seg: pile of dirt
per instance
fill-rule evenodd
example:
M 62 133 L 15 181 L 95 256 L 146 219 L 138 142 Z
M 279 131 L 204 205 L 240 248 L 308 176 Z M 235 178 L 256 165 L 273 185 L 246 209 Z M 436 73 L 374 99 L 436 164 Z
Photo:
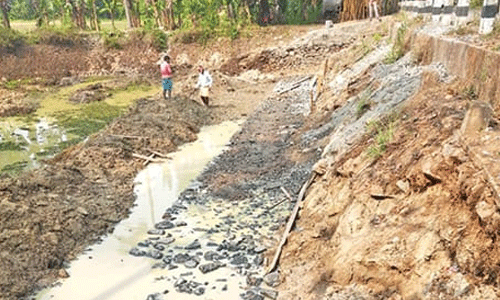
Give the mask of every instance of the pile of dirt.
M 0 88 L 0 117 L 5 117 L 23 115 L 29 114 L 33 112 L 37 109 L 38 105 L 34 101 L 30 101 L 27 97 L 27 93 L 25 92 L 14 91 Z
M 98 83 L 99 84 L 93 84 L 81 89 L 77 90 L 69 99 L 72 103 L 89 103 L 102 100 L 111 95 L 111 94 L 105 91 L 102 84 Z
M 230 75 L 236 75 L 249 70 L 256 69 L 265 72 L 303 67 L 305 66 L 310 67 L 320 65 L 326 57 L 350 45 L 359 37 L 339 30 L 333 30 L 323 29 L 312 33 L 293 41 L 287 46 L 277 47 L 275 46 L 266 48 L 256 52 L 246 53 L 240 55 L 232 58 L 223 64 L 220 69 L 224 73 Z

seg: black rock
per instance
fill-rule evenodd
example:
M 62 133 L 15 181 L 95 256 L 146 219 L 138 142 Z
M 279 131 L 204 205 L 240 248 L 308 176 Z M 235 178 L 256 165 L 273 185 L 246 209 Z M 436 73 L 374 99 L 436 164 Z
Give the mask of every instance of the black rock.
M 193 275 L 193 272 L 188 272 L 180 274 L 180 276 L 189 276 Z
M 205 292 L 205 288 L 201 286 L 197 288 L 196 288 L 193 293 L 196 295 L 200 296 L 204 294 Z
M 253 251 L 254 253 L 259 254 L 265 252 L 267 249 L 266 248 L 262 246 L 259 246 L 253 249 Z
M 248 263 L 248 258 L 246 256 L 239 254 L 238 254 L 234 256 L 233 257 L 230 262 L 230 264 L 235 265 L 243 265 Z
M 263 282 L 263 278 L 251 275 L 248 275 L 246 279 L 247 284 L 250 286 L 258 286 Z
M 194 281 L 193 282 L 192 280 L 188 282 L 188 285 L 189 287 L 194 289 L 195 288 L 201 285 L 201 283 Z
M 153 245 L 153 248 L 157 249 L 155 250 L 163 251 L 165 248 L 166 247 L 161 244 L 157 243 Z
M 187 280 L 183 278 L 179 278 L 174 284 L 174 287 L 176 287 L 184 285 L 188 282 Z
M 276 300 L 278 296 L 278 291 L 266 289 L 260 289 L 259 291 L 261 295 L 265 296 L 266 297 L 271 299 Z
M 220 262 L 214 262 L 212 263 L 204 264 L 199 266 L 199 270 L 204 274 L 214 271 L 221 267 L 223 267 L 226 265 Z
M 161 295 L 157 293 L 155 294 L 151 294 L 147 296 L 146 300 L 157 300 L 161 299 Z
M 162 259 L 163 257 L 163 253 L 159 251 L 155 250 L 153 250 L 148 252 L 147 252 L 146 256 L 154 259 Z
M 226 284 L 222 287 L 222 291 L 227 291 L 228 289 L 228 285 Z
M 240 297 L 244 300 L 264 300 L 264 297 L 253 291 L 250 290 L 242 294 L 240 294 Z
M 192 259 L 187 261 L 184 264 L 185 267 L 188 268 L 193 268 L 197 267 L 199 263 L 196 261 Z
M 170 270 L 176 269 L 179 267 L 177 265 L 173 264 L 169 264 L 167 269 Z
M 171 264 L 172 260 L 172 256 L 168 255 L 169 256 L 165 256 L 163 259 L 163 262 L 168 265 Z
M 165 269 L 166 267 L 168 265 L 162 262 L 161 263 L 157 263 L 152 266 L 152 269 Z
M 188 226 L 187 225 L 187 223 L 183 221 L 179 221 L 174 224 L 178 227 Z
M 161 230 L 166 229 L 170 229 L 175 227 L 175 225 L 171 222 L 167 220 L 165 220 L 160 222 L 156 224 L 155 223 L 155 228 Z
M 129 252 L 130 255 L 139 257 L 144 256 L 146 255 L 146 251 L 138 249 L 139 248 L 132 248 Z
M 223 256 L 218 253 L 214 251 L 207 251 L 204 255 L 204 259 L 208 261 L 211 261 L 220 260 L 224 258 L 224 256 Z
M 253 264 L 257 266 L 259 266 L 263 264 L 264 260 L 263 256 L 259 254 L 258 256 L 257 254 L 253 260 Z
M 186 250 L 191 250 L 200 249 L 201 247 L 201 245 L 197 238 L 196 240 L 192 242 L 192 243 L 185 247 Z
M 172 237 L 168 237 L 157 241 L 157 245 L 158 244 L 168 245 L 174 242 L 175 240 L 176 239 Z
M 268 230 L 275 231 L 279 230 L 280 226 L 278 225 L 274 225 L 268 228 L 270 229 Z
M 161 229 L 152 229 L 146 232 L 149 234 L 152 235 L 164 235 L 165 233 L 165 231 Z
M 153 244 L 153 242 L 149 240 L 144 240 L 146 241 L 142 241 L 137 244 L 140 247 L 148 247 Z
M 217 247 L 220 245 L 214 242 L 209 241 L 208 243 L 207 241 L 207 246 L 210 247 Z
M 184 263 L 192 258 L 187 254 L 183 254 L 179 253 L 174 256 L 173 261 L 178 264 Z

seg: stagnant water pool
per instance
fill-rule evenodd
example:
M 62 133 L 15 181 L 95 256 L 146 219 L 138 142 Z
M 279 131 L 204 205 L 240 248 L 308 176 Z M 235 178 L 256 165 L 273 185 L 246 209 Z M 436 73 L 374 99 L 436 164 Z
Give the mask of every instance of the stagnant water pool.
M 70 277 L 59 282 L 53 287 L 42 291 L 34 298 L 38 300 L 58 299 L 87 300 L 132 300 L 137 299 L 146 300 L 150 294 L 161 292 L 166 299 L 237 299 L 245 280 L 244 276 L 238 275 L 232 268 L 221 268 L 202 276 L 198 275 L 196 279 L 206 285 L 205 292 L 202 296 L 177 293 L 173 286 L 175 277 L 189 279 L 191 275 L 182 268 L 172 270 L 153 268 L 155 261 L 149 258 L 130 256 L 129 251 L 140 241 L 148 238 L 147 231 L 160 221 L 165 210 L 175 202 L 179 195 L 213 158 L 221 153 L 232 136 L 239 130 L 241 122 L 226 122 L 221 124 L 202 128 L 197 141 L 183 146 L 175 153 L 171 155 L 172 159 L 165 163 L 151 164 L 137 175 L 135 191 L 137 195 L 136 204 L 129 218 L 119 223 L 111 236 L 105 237 L 101 243 L 93 246 L 72 263 L 68 271 Z M 199 224 L 203 219 L 203 213 L 194 215 L 191 224 Z M 190 238 L 192 227 L 187 226 L 182 230 L 186 231 L 186 238 Z

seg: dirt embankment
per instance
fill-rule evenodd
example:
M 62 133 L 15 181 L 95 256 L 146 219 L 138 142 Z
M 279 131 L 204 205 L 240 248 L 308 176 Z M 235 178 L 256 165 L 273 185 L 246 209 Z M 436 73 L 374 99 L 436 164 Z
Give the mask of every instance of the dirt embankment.
M 280 299 L 453 299 L 499 299 L 499 286 L 498 212 L 496 184 L 490 173 L 497 170 L 495 159 L 499 154 L 491 152 L 494 147 L 485 148 L 500 135 L 495 118 L 497 112 L 478 114 L 475 122 L 465 117 L 468 109 L 478 98 L 466 81 L 455 78 L 443 80 L 443 75 L 435 71 L 424 71 L 418 92 L 380 121 L 368 123 L 367 133 L 357 140 L 351 140 L 348 131 L 344 140 L 338 138 L 347 122 L 336 123 L 337 129 L 328 141 L 348 142 L 344 147 L 337 145 L 330 147 L 338 151 L 324 152 L 322 160 L 315 167 L 318 177 L 309 189 L 295 230 L 290 236 L 280 264 L 282 282 Z M 341 110 L 355 102 L 368 104 L 359 106 L 359 113 L 350 124 L 377 108 L 374 98 L 379 90 L 375 73 L 371 71 L 347 84 L 359 88 L 352 93 L 344 93 L 345 98 L 327 97 L 320 98 L 320 105 L 326 108 L 336 105 Z M 336 112 L 320 111 L 328 123 Z M 463 131 L 463 122 L 473 124 L 471 129 Z M 488 164 L 478 163 L 477 155 L 487 159 Z M 406 67 L 411 75 L 411 63 Z

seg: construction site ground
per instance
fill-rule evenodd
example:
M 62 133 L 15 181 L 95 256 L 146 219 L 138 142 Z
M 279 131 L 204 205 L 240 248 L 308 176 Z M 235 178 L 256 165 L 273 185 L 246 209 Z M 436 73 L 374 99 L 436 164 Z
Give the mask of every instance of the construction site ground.
M 134 204 L 133 179 L 145 162 L 133 154 L 149 156 L 152 151 L 167 154 L 186 142 L 193 141 L 202 126 L 246 118 L 250 120 L 233 142 L 242 160 L 219 160 L 211 172 L 215 176 L 203 178 L 215 192 L 232 201 L 240 200 L 248 190 L 241 190 L 241 182 L 264 176 L 284 176 L 272 168 L 280 168 L 286 163 L 275 161 L 277 153 L 292 163 L 315 163 L 310 172 L 314 179 L 308 188 L 298 218 L 281 255 L 273 286 L 281 299 L 498 299 L 500 255 L 497 242 L 500 217 L 497 206 L 498 134 L 495 102 L 486 100 L 494 109 L 478 109 L 481 113 L 467 117 L 467 112 L 480 97 L 470 83 L 449 73 L 443 66 L 426 61 L 425 50 L 412 51 L 411 34 L 422 25 L 420 20 L 412 21 L 398 16 L 384 17 L 382 22 L 359 21 L 342 23 L 327 29 L 321 25 L 286 27 L 267 27 L 235 41 L 222 39 L 206 45 L 177 41 L 169 46 L 174 62 L 174 99 L 165 101 L 159 95 L 137 100 L 128 112 L 82 143 L 65 150 L 41 168 L 12 177 L 4 175 L 0 180 L 0 299 L 22 299 L 68 275 L 65 269 L 68 263 L 87 247 L 113 231 L 114 226 L 126 217 Z M 82 55 L 92 62 L 71 76 L 119 74 L 124 78 L 141 75 L 157 83 L 159 53 L 151 51 L 139 59 L 132 58 L 138 47 L 108 52 L 94 47 Z M 202 106 L 191 90 L 197 79 L 196 68 L 200 64 L 207 66 L 215 79 L 211 107 Z M 25 90 L 2 89 L 2 111 L 9 115 L 33 111 L 37 106 L 23 98 Z M 246 159 L 274 170 L 240 172 L 237 166 Z M 274 246 L 266 251 L 267 265 L 271 262 L 287 219 L 278 221 L 279 229 Z M 302 176 L 288 186 L 295 200 L 306 176 Z M 31 84 L 42 91 L 47 83 L 42 77 Z M 7 63 L 24 65 L 21 58 L 12 56 Z M 397 40 L 404 56 L 394 59 Z M 261 299 L 257 289 L 248 299 Z M 251 155 L 240 154 L 245 149 L 252 150 Z M 63 77 L 59 75 L 50 79 L 59 82 Z M 407 31 L 399 30 L 403 22 Z M 276 143 L 277 137 L 287 142 Z M 299 98 L 301 107 L 294 106 Z

